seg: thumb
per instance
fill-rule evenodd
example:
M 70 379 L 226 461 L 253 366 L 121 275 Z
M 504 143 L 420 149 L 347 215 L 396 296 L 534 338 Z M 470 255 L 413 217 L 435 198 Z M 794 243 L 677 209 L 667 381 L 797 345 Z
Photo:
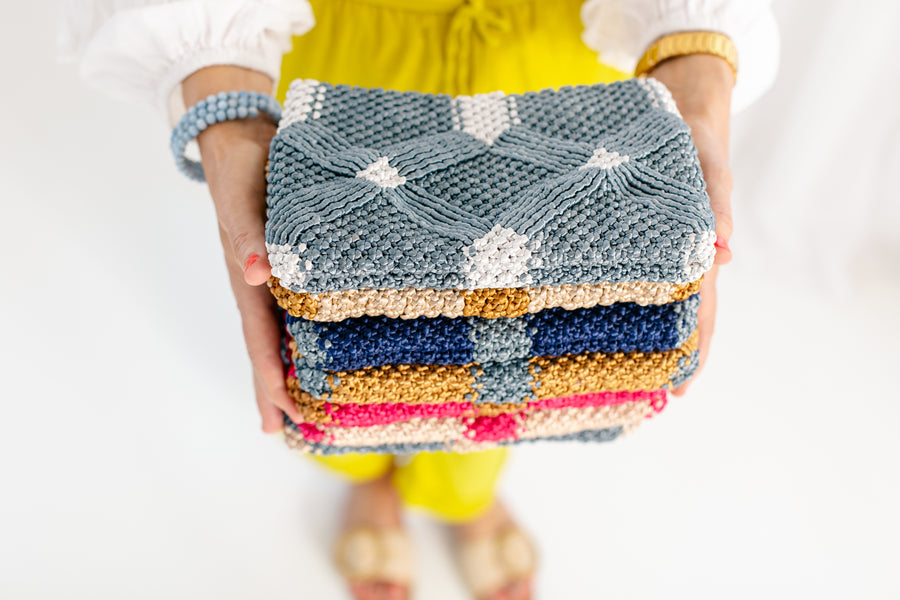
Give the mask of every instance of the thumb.
M 231 214 L 223 220 L 222 226 L 225 237 L 222 244 L 229 244 L 233 255 L 233 260 L 242 271 L 245 283 L 255 286 L 265 283 L 270 276 L 271 268 L 267 255 L 264 234 L 264 221 L 259 215 L 246 211 L 240 211 L 236 214 Z
M 231 149 L 223 163 L 216 165 L 216 173 L 222 176 L 210 178 L 210 191 L 213 197 L 222 233 L 222 241 L 227 257 L 242 273 L 246 283 L 255 286 L 264 283 L 270 275 L 271 267 L 268 260 L 265 239 L 266 187 L 265 172 L 266 150 L 255 144 L 238 142 Z
M 731 176 L 731 168 L 728 163 L 728 119 L 711 122 L 705 119 L 691 119 L 688 124 L 691 128 L 691 136 L 697 149 L 697 155 L 706 185 L 706 192 L 709 196 L 709 203 L 716 220 L 716 253 L 715 264 L 723 265 L 731 261 L 731 249 L 728 244 L 734 226 L 731 216 L 731 191 L 734 185 Z
M 246 283 L 255 286 L 264 283 L 271 274 L 265 244 L 266 186 L 266 165 L 270 140 L 275 132 L 275 125 L 263 118 L 245 120 L 227 121 L 206 129 L 198 139 L 204 171 L 215 206 L 220 228 L 224 233 L 222 240 L 227 260 L 242 272 Z
M 708 178 L 707 185 L 711 207 L 715 217 L 717 238 L 715 242 L 716 252 L 714 264 L 723 265 L 731 261 L 732 257 L 729 241 L 733 231 L 733 223 L 730 198 L 732 185 L 730 172 L 726 165 L 724 172 L 720 171 L 713 176 Z
M 260 382 L 258 375 L 254 368 L 253 379 L 256 399 L 258 407 L 262 420 L 262 430 L 266 433 L 275 433 L 279 431 L 283 428 L 283 413 L 268 397 L 265 392 L 264 388 Z
M 710 201 L 710 205 L 715 217 L 715 226 L 717 237 L 715 244 L 716 249 L 715 264 L 720 265 L 730 262 L 732 258 L 732 254 L 729 243 L 733 230 L 731 199 L 733 184 L 732 176 L 725 149 L 701 129 L 696 136 L 698 154 Z

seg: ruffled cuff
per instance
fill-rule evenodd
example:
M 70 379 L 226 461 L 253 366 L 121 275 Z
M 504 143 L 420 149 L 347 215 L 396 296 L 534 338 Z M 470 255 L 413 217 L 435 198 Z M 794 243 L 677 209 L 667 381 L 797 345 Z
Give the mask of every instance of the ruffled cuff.
M 291 36 L 304 34 L 315 24 L 312 10 L 306 0 L 191 0 L 143 6 L 121 8 L 122 2 L 99 1 L 93 4 L 95 19 L 64 19 L 59 39 L 63 58 L 79 60 L 79 74 L 88 82 L 111 96 L 127 101 L 152 103 L 173 125 L 185 111 L 181 95 L 181 81 L 198 69 L 213 65 L 233 65 L 261 71 L 277 82 L 283 55 L 291 49 Z
M 584 27 L 583 40 L 588 47 L 598 52 L 600 60 L 627 73 L 633 72 L 639 59 L 650 45 L 661 36 L 676 32 L 700 30 L 720 32 L 730 37 L 737 49 L 739 68 L 735 87 L 732 97 L 732 112 L 736 113 L 751 104 L 773 84 L 777 72 L 780 47 L 777 25 L 768 0 L 722 0 L 714 1 L 680 0 L 661 1 L 647 0 L 587 0 L 582 7 L 581 16 Z

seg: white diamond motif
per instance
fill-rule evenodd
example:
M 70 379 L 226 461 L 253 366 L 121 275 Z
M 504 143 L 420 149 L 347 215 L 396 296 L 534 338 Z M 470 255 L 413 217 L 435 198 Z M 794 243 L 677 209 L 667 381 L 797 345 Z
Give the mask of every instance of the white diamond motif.
M 305 269 L 300 268 L 300 257 L 298 253 L 293 252 L 292 247 L 288 244 L 283 245 L 266 243 L 268 257 L 271 267 L 271 272 L 273 276 L 278 278 L 283 286 L 291 288 L 295 287 L 302 288 L 306 278 L 307 271 L 313 267 L 310 261 L 305 261 Z M 306 250 L 306 244 L 300 244 L 296 251 L 301 252 Z
M 473 289 L 504 287 L 516 287 L 531 283 L 532 279 L 528 272 L 532 254 L 527 245 L 529 238 L 524 235 L 517 234 L 514 230 L 497 225 L 493 229 L 467 248 L 468 260 L 464 270 L 469 286 Z
M 680 117 L 681 115 L 668 88 L 658 80 L 648 77 L 639 77 L 637 80 L 639 85 L 647 92 L 651 99 L 652 105 L 656 108 L 662 108 L 668 112 Z
M 620 165 L 629 161 L 629 157 L 625 155 L 620 155 L 617 151 L 610 152 L 601 147 L 596 149 L 585 165 L 582 166 L 581 169 L 594 168 L 609 169 Z
M 398 169 L 390 165 L 387 157 L 380 157 L 365 169 L 357 172 L 356 177 L 366 179 L 382 187 L 396 188 L 406 182 L 406 178 L 400 175 Z
M 517 115 L 512 119 L 506 97 L 502 91 L 495 91 L 489 93 L 466 96 L 458 96 L 454 108 L 459 111 L 459 116 L 462 126 L 462 131 L 490 145 L 505 131 L 511 127 L 513 120 L 518 121 Z
M 712 268 L 716 253 L 716 249 L 714 245 L 717 236 L 715 231 L 708 231 L 700 234 L 699 237 L 693 233 L 689 235 L 689 239 L 690 243 L 686 251 L 684 273 L 685 281 L 691 282 L 696 280 L 707 271 Z
M 318 111 L 321 107 L 321 103 L 324 99 L 324 86 L 314 79 L 298 80 L 292 82 L 287 93 L 284 111 L 277 131 L 280 132 L 292 124 L 299 121 L 305 121 L 311 117 L 315 119 L 319 117 Z

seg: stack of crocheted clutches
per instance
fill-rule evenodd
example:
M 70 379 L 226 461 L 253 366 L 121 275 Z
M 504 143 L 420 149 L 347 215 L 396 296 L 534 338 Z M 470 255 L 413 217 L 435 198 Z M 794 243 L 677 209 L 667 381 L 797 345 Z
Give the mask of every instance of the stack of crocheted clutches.
M 437 450 L 468 451 L 536 439 L 600 441 L 614 439 L 664 408 L 667 390 L 686 380 L 698 368 L 697 319 L 700 280 L 714 260 L 714 219 L 691 137 L 666 88 L 652 79 L 632 79 L 608 85 L 578 86 L 516 95 L 490 94 L 456 97 L 325 84 L 310 80 L 293 81 L 269 156 L 267 244 L 272 271 L 271 290 L 285 312 L 285 357 L 289 388 L 305 419 L 301 425 L 285 420 L 289 445 L 323 455 L 350 452 L 402 453 Z

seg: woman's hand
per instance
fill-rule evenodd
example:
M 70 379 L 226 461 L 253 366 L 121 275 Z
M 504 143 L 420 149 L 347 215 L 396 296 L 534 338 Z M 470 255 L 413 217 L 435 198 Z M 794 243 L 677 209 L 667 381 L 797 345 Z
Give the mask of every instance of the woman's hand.
M 217 214 L 220 235 L 231 285 L 242 320 L 243 332 L 253 369 L 256 398 L 262 420 L 262 430 L 271 434 L 283 428 L 282 411 L 297 423 L 302 419 L 286 388 L 280 350 L 281 324 L 273 297 L 265 285 L 270 273 L 264 235 L 266 200 L 265 168 L 269 144 L 277 128 L 266 115 L 253 119 L 243 119 L 219 123 L 207 128 L 198 136 L 203 168 Z M 222 91 L 241 90 L 271 93 L 272 80 L 259 72 L 231 66 L 216 66 L 199 70 L 183 81 L 183 94 L 186 106 L 190 106 L 209 95 Z
M 727 264 L 733 258 L 728 243 L 732 230 L 731 201 L 732 182 L 728 153 L 731 94 L 734 83 L 734 75 L 726 60 L 710 55 L 697 54 L 671 58 L 661 63 L 648 74 L 660 81 L 670 90 L 678 108 L 690 128 L 695 143 L 715 218 L 717 235 L 715 265 L 705 276 L 700 290 L 701 300 L 698 318 L 700 367 L 691 379 L 672 391 L 673 395 L 682 396 L 705 363 L 714 327 L 716 300 L 716 280 L 719 265 Z

